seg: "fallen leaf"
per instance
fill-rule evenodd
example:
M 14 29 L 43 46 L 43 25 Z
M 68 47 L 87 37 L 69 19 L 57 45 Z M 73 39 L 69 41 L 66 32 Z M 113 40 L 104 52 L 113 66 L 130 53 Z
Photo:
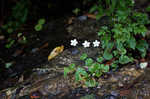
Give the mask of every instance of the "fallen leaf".
M 63 52 L 64 48 L 63 44 L 62 46 L 59 46 L 53 49 L 51 53 L 50 53 L 48 57 L 48 61 L 52 59 L 62 52 Z

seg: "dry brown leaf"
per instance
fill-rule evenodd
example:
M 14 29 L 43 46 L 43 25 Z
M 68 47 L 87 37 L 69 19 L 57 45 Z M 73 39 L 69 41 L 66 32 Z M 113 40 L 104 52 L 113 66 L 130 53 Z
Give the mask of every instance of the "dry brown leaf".
M 63 44 L 62 46 L 59 46 L 53 49 L 49 55 L 48 57 L 48 61 L 52 59 L 62 52 L 63 52 L 64 48 Z

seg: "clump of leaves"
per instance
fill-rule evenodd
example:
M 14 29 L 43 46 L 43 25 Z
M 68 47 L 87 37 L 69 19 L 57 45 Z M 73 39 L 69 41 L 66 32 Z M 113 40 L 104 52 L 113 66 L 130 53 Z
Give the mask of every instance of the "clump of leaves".
M 125 11 L 120 8 L 113 13 L 115 14 L 110 16 L 114 19 L 112 19 L 110 24 L 106 26 L 102 26 L 99 32 L 98 33 L 98 37 L 99 35 L 101 42 L 103 50 L 104 48 L 104 53 L 103 55 L 106 60 L 109 60 L 115 57 L 115 59 L 118 59 L 120 64 L 125 64 L 133 61 L 133 57 L 132 53 L 128 53 L 132 51 L 137 50 L 141 53 L 141 57 L 144 58 L 146 54 L 147 48 L 148 50 L 148 45 L 146 41 L 146 40 L 142 39 L 146 36 L 147 29 L 145 26 L 145 25 L 150 23 L 147 14 L 139 12 L 133 11 L 132 12 L 131 8 L 126 10 Z M 121 4 L 125 6 L 127 5 L 123 4 Z M 138 39 L 136 38 L 139 37 Z M 129 1 L 131 0 L 127 0 Z M 120 2 L 122 2 L 121 0 Z
M 79 8 L 75 8 L 72 12 L 76 15 L 78 15 L 81 10 Z
M 11 48 L 11 47 L 15 42 L 15 40 L 14 40 L 10 38 L 9 37 L 8 42 L 5 46 L 7 48 Z
M 76 82 L 80 82 L 84 84 L 87 87 L 95 87 L 98 83 L 95 78 L 97 78 L 101 76 L 103 74 L 109 71 L 111 66 L 113 68 L 114 68 L 115 70 L 116 66 L 115 64 L 107 65 L 103 64 L 104 59 L 103 57 L 99 57 L 95 60 L 91 59 L 93 58 L 88 58 L 87 54 L 85 52 L 80 58 L 81 60 L 85 62 L 84 66 L 77 66 L 74 64 L 69 65 L 69 67 L 65 67 L 64 70 L 64 75 L 66 78 L 67 74 L 71 73 L 75 73 L 75 78 Z
M 146 9 L 147 12 L 150 12 L 150 7 L 149 5 Z
M 9 20 L 5 23 L 7 24 L 5 24 L 0 28 L 7 33 L 10 33 L 8 34 L 12 33 L 17 29 L 23 24 L 26 22 L 28 13 L 29 5 L 29 1 L 27 0 L 20 0 L 20 1 L 16 3 L 16 4 L 12 9 L 12 14 L 11 12 L 12 15 L 6 20 Z
M 146 35 L 147 29 L 145 25 L 150 23 L 150 21 L 147 14 L 145 13 L 138 12 L 133 9 L 134 5 L 134 1 L 132 0 L 108 0 L 102 1 L 104 0 L 98 0 L 98 4 L 95 4 L 90 10 L 91 14 L 93 12 L 97 12 L 96 18 L 99 19 L 104 16 L 108 16 L 109 23 L 106 25 L 101 27 L 98 33 L 98 35 L 100 39 L 103 51 L 103 54 L 100 58 L 99 56 L 95 62 L 92 58 L 86 58 L 88 57 L 85 53 L 79 58 L 84 61 L 85 61 L 85 65 L 83 66 L 75 66 L 75 64 L 71 65 L 68 67 L 64 68 L 64 73 L 65 77 L 66 75 L 71 72 L 76 74 L 75 75 L 76 81 L 83 82 L 88 87 L 94 87 L 98 84 L 97 83 L 95 78 L 99 77 L 110 70 L 110 68 L 114 70 L 121 64 L 126 64 L 134 61 L 134 54 L 133 56 L 131 52 L 135 52 L 133 51 L 140 52 L 138 53 L 142 55 L 141 56 L 143 59 L 146 55 L 147 49 L 148 49 L 148 45 L 145 39 L 144 39 Z M 109 65 L 105 65 L 103 62 L 104 60 L 109 61 L 113 59 L 116 59 Z M 147 8 L 148 12 L 149 8 Z
M 145 25 L 150 23 L 150 21 L 147 14 L 146 13 L 138 12 L 133 9 L 134 7 L 134 1 L 132 0 L 107 0 L 103 1 L 101 0 L 97 0 L 98 3 L 93 6 L 90 10 L 91 13 L 96 12 L 97 19 L 99 19 L 102 17 L 107 16 L 109 21 L 110 22 L 106 25 L 101 27 L 98 33 L 98 35 L 100 38 L 101 43 L 104 51 L 103 57 L 107 60 L 111 60 L 113 58 L 117 59 L 120 64 L 126 64 L 133 61 L 135 59 L 134 58 L 131 52 L 138 50 L 141 55 L 142 59 L 143 58 L 146 56 L 146 52 L 148 48 L 148 45 L 145 39 L 143 39 L 146 35 L 147 29 Z M 149 9 L 149 7 L 147 7 L 147 12 Z
M 21 25 L 25 23 L 27 19 L 29 7 L 29 1 L 27 0 L 21 0 L 17 2 L 16 1 L 16 5 L 12 7 L 12 11 L 11 16 L 8 17 L 6 23 L 1 26 L 0 29 L 2 32 L 2 33 L 6 33 L 4 34 L 8 35 L 8 40 L 6 41 L 8 41 L 6 45 L 4 46 L 7 48 L 11 48 L 11 47 L 15 42 L 15 40 L 12 40 L 12 33 L 15 33 L 17 29 L 18 30 L 21 26 Z M 24 38 L 25 40 L 25 37 Z

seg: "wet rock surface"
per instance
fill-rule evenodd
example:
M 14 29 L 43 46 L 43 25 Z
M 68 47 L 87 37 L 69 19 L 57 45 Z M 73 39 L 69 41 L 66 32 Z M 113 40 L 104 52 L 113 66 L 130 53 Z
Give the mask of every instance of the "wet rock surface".
M 65 50 L 65 51 L 55 58 L 46 64 L 41 65 L 41 69 L 50 69 L 42 73 L 38 73 L 41 72 L 38 70 L 34 71 L 30 78 L 26 79 L 23 84 L 18 84 L 18 86 L 9 89 L 10 93 L 8 94 L 8 91 L 4 91 L 2 92 L 7 92 L 7 95 L 11 95 L 19 88 L 21 88 L 19 92 L 17 93 L 16 97 L 18 98 L 22 96 L 29 95 L 29 94 L 37 91 L 41 93 L 42 96 L 48 97 L 50 94 L 54 96 L 60 96 L 55 99 L 61 99 L 66 95 L 71 97 L 67 99 L 72 99 L 71 96 L 70 90 L 78 90 L 75 88 L 81 87 L 81 89 L 82 89 L 81 85 L 74 82 L 75 80 L 73 75 L 72 74 L 70 75 L 66 78 L 64 78 L 63 73 L 63 68 L 68 65 L 72 63 L 80 64 L 82 66 L 83 62 L 79 60 L 81 53 L 87 52 L 88 56 L 94 59 L 97 55 L 100 50 L 99 48 L 87 48 L 80 47 L 76 48 L 73 48 Z M 145 70 L 139 69 L 133 64 L 128 64 L 127 66 L 123 66 L 122 68 L 117 71 L 112 73 L 113 74 L 106 74 L 102 77 L 98 79 L 99 84 L 100 85 L 96 88 L 93 89 L 97 91 L 93 93 L 93 94 L 100 97 L 104 97 L 101 99 L 122 99 L 116 97 L 128 97 L 125 99 L 135 99 L 132 97 L 149 97 L 150 83 L 150 77 L 148 76 L 150 69 L 148 68 Z M 80 93 L 82 94 L 76 93 L 74 93 L 76 97 L 81 97 L 83 93 L 87 93 L 92 89 L 88 89 L 82 88 L 87 91 L 84 91 Z M 73 54 L 75 53 L 71 53 L 75 50 L 79 50 L 77 51 L 79 52 L 74 55 Z M 144 99 L 149 99 L 147 98 L 141 98 Z
M 72 24 L 67 27 L 66 30 L 68 31 L 69 35 L 78 39 L 83 39 L 92 40 L 99 39 L 97 35 L 98 30 L 99 32 L 100 27 L 104 25 L 109 23 L 109 21 L 107 17 L 106 17 L 102 18 L 102 19 L 98 21 L 93 19 L 83 20 L 85 21 L 80 21 L 79 19 L 75 19 Z
M 8 97 L 15 97 L 10 99 L 27 99 L 32 96 L 38 96 L 42 98 L 40 99 L 149 99 L 150 97 L 150 77 L 149 75 L 150 71 L 149 67 L 144 69 L 141 69 L 137 68 L 136 64 L 128 64 L 124 66 L 118 70 L 104 75 L 102 77 L 98 78 L 99 85 L 97 87 L 90 89 L 92 88 L 83 88 L 82 85 L 75 83 L 75 79 L 73 75 L 71 74 L 66 78 L 64 78 L 63 73 L 63 68 L 71 64 L 72 63 L 82 66 L 84 65 L 84 62 L 80 60 L 80 58 L 81 54 L 86 53 L 87 53 L 88 57 L 94 59 L 102 53 L 101 48 L 85 48 L 81 47 L 77 47 L 71 48 L 64 50 L 61 54 L 57 56 L 53 59 L 41 65 L 35 66 L 40 68 L 36 68 L 32 69 L 32 73 L 29 77 L 25 78 L 23 82 L 19 82 L 13 87 L 0 91 L 0 98 L 4 99 L 8 99 Z M 98 29 L 99 28 L 97 23 L 92 23 L 94 22 L 92 19 L 91 23 L 86 23 L 86 19 L 85 21 L 81 22 L 80 21 L 75 23 L 73 27 L 70 31 L 70 33 L 74 33 L 74 37 L 81 37 L 81 39 L 96 39 L 97 35 L 96 33 Z M 96 26 L 91 26 L 91 28 L 88 26 L 92 24 L 97 24 Z M 81 29 L 81 28 L 85 27 L 85 31 Z M 78 36 L 82 34 L 82 32 L 84 36 Z M 93 32 L 95 37 L 89 35 L 93 35 Z M 90 33 L 86 32 L 89 31 Z M 90 29 L 92 30 L 87 30 Z

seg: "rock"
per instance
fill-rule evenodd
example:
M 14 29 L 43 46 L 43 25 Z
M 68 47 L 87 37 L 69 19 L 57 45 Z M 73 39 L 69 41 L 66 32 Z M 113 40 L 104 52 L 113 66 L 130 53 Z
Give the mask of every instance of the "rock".
M 97 20 L 89 20 L 91 19 L 83 21 L 75 20 L 74 24 L 70 25 L 67 27 L 67 31 L 69 32 L 69 35 L 78 39 L 82 39 L 93 40 L 98 39 L 97 32 L 98 32 L 100 27 L 98 22 L 95 21 Z
M 86 19 L 88 20 L 81 21 L 78 19 L 74 20 L 72 24 L 67 27 L 66 29 L 68 32 L 71 38 L 72 37 L 76 37 L 74 38 L 79 39 L 86 40 L 84 39 L 89 40 L 98 40 L 99 38 L 97 32 L 99 32 L 101 26 L 103 26 L 107 24 L 109 24 L 109 22 L 110 22 L 108 17 L 102 17 L 104 18 L 100 18 L 102 19 L 98 21 L 94 19 Z M 79 18 L 83 18 L 85 19 L 83 16 Z
M 77 18 L 81 21 L 83 21 L 87 20 L 88 17 L 84 15 L 82 16 L 80 16 Z
M 112 95 L 117 97 L 118 95 L 119 97 L 119 93 L 115 91 L 112 91 L 111 94 Z
M 78 67 L 78 65 L 83 66 L 84 64 L 84 62 L 80 60 L 80 58 L 81 54 L 86 53 L 87 53 L 88 57 L 92 57 L 91 58 L 96 60 L 96 58 L 99 54 L 101 52 L 100 48 L 91 48 L 77 47 L 75 48 L 67 49 L 53 59 L 51 61 L 40 66 L 43 70 L 46 69 L 48 69 L 49 70 L 45 73 L 40 74 L 36 71 L 34 71 L 32 75 L 28 78 L 24 80 L 25 82 L 23 83 L 30 83 L 29 85 L 25 85 L 23 84 L 18 86 L 22 87 L 21 86 L 23 87 L 19 94 L 19 98 L 21 96 L 27 95 L 30 93 L 37 91 L 39 91 L 42 95 L 47 96 L 50 94 L 55 95 L 57 95 L 64 96 L 62 95 L 71 92 L 69 91 L 74 89 L 82 86 L 81 84 L 75 83 L 75 79 L 74 75 L 71 74 L 66 77 L 68 78 L 64 78 L 63 73 L 63 68 L 70 65 L 71 63 L 75 63 Z M 131 88 L 132 87 L 139 81 L 143 81 L 143 79 L 145 76 L 144 70 L 142 69 L 137 69 L 135 64 L 131 65 L 129 64 L 125 66 L 124 66 L 119 70 L 111 74 L 110 75 L 107 79 L 103 78 L 102 77 L 98 78 L 99 87 L 97 91 L 97 94 L 101 96 L 102 96 L 106 93 L 110 93 L 113 91 L 119 92 L 120 90 L 120 88 L 127 89 Z M 116 95 L 112 93 L 110 99 L 116 97 Z M 75 49 L 78 52 L 76 53 L 72 53 Z M 141 84 L 139 85 L 143 85 L 145 84 Z M 41 69 L 36 69 L 39 70 Z

